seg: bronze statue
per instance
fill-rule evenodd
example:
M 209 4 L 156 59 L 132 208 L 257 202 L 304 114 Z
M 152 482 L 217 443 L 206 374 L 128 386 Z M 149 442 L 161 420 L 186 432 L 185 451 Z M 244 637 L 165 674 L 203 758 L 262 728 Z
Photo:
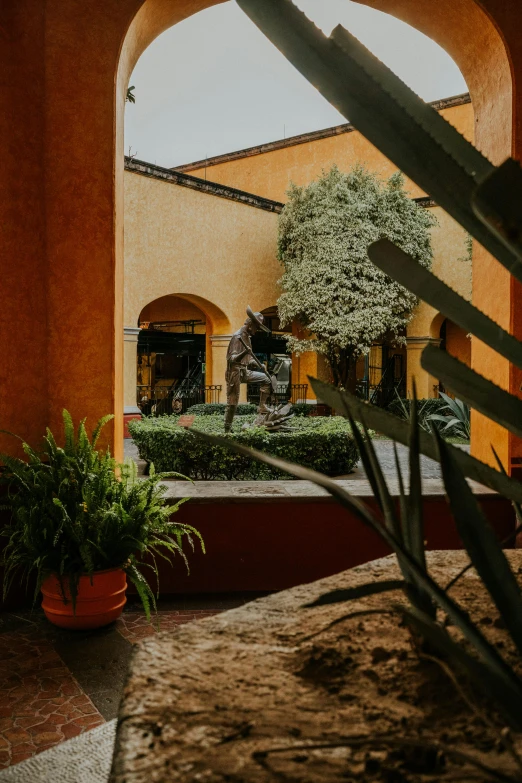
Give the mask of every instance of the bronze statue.
M 226 383 L 227 387 L 227 407 L 225 415 L 225 432 L 230 432 L 238 403 L 241 383 L 260 384 L 260 403 L 258 409 L 258 415 L 252 425 L 243 426 L 263 426 L 270 431 L 288 431 L 288 422 L 293 416 L 290 405 L 285 404 L 270 408 L 267 403 L 272 393 L 276 391 L 276 377 L 270 375 L 264 366 L 257 358 L 253 352 L 250 337 L 261 329 L 266 332 L 270 331 L 264 323 L 263 315 L 258 312 L 254 313 L 248 305 L 246 312 L 248 316 L 241 328 L 231 338 L 227 353 Z
M 260 329 L 266 332 L 270 331 L 264 323 L 263 315 L 259 312 L 255 313 L 247 306 L 247 318 L 239 330 L 232 335 L 227 352 L 226 386 L 227 394 L 227 407 L 225 415 L 225 433 L 230 431 L 239 400 L 240 387 L 241 383 L 259 384 L 260 388 L 260 401 L 258 413 L 268 413 L 267 402 L 272 390 L 272 386 L 270 377 L 262 365 L 253 354 L 251 342 L 251 336 L 257 333 Z

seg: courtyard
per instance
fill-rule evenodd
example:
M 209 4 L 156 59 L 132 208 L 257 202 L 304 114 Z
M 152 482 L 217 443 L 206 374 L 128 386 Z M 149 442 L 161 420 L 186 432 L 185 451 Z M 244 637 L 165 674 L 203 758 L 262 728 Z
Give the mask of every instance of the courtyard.
M 0 372 L 0 570 L 3 588 L 0 627 L 0 783 L 331 783 L 427 783 L 431 781 L 522 782 L 522 318 L 522 166 L 522 9 L 511 0 L 354 0 L 6 0 L 0 19 L 0 135 L 5 165 L 0 180 L 0 335 L 4 351 Z

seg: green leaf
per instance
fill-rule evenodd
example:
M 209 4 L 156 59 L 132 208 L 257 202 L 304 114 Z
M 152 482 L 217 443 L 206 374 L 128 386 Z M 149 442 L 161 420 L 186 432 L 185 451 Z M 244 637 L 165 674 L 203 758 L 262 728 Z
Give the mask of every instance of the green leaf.
M 429 616 L 414 607 L 408 607 L 404 605 L 395 605 L 396 610 L 401 613 L 413 629 L 438 651 L 441 656 L 449 661 L 453 668 L 457 668 L 467 674 L 471 681 L 496 704 L 500 704 L 501 709 L 512 728 L 519 730 L 522 728 L 522 715 L 520 709 L 520 701 L 516 691 L 507 684 L 502 677 L 498 676 L 494 668 L 485 665 L 467 652 L 451 638 L 447 632 Z
M 411 408 L 411 413 L 409 439 L 409 456 L 410 486 L 408 502 L 408 510 L 411 545 L 411 554 L 425 571 L 426 569 L 424 542 L 423 504 L 422 491 L 422 483 L 420 463 L 420 429 L 418 425 L 417 392 L 414 383 L 413 392 L 413 404 Z
M 369 246 L 368 254 L 372 262 L 383 272 L 455 323 L 467 332 L 472 334 L 516 366 L 522 369 L 522 343 L 457 293 L 400 248 L 387 239 L 383 238 Z
M 260 29 L 321 94 L 391 161 L 426 192 L 474 237 L 518 279 L 522 282 L 522 267 L 517 258 L 475 214 L 471 205 L 473 194 L 478 183 L 494 170 L 493 165 L 431 107 L 425 103 L 355 38 L 339 25 L 329 39 L 288 0 L 237 0 L 238 4 Z
M 519 699 L 522 699 L 522 683 L 514 672 L 506 663 L 495 648 L 484 636 L 467 615 L 427 573 L 388 529 L 377 520 L 367 506 L 349 493 L 337 482 L 321 474 L 267 454 L 249 449 L 228 438 L 212 436 L 196 430 L 191 430 L 200 438 L 210 443 L 219 443 L 232 450 L 278 468 L 298 478 L 311 481 L 327 490 L 342 506 L 358 517 L 360 521 L 379 534 L 383 539 L 405 562 L 416 581 L 449 616 L 476 650 L 485 662 L 506 685 L 516 691 Z
M 407 423 L 382 409 L 367 403 L 348 392 L 339 389 L 309 376 L 309 380 L 316 396 L 337 411 L 342 412 L 347 407 L 356 421 L 364 419 L 369 427 L 406 446 L 409 444 L 409 428 Z M 459 449 L 451 447 L 455 459 L 466 476 L 514 501 L 522 503 L 522 484 L 515 479 L 499 472 Z M 422 430 L 419 434 L 419 448 L 421 453 L 436 461 L 440 460 L 435 440 Z
M 421 357 L 421 366 L 453 391 L 462 399 L 466 400 L 472 407 L 518 436 L 522 438 L 522 401 L 485 378 L 443 350 L 432 345 L 428 345 L 423 351 Z
M 515 577 L 492 529 L 483 514 L 473 494 L 447 446 L 437 432 L 435 434 L 440 455 L 440 461 L 445 488 L 459 534 L 476 570 L 495 603 L 518 650 L 522 653 L 522 594 Z
M 347 589 L 338 589 L 324 594 L 311 603 L 303 605 L 308 608 L 331 604 L 335 604 L 358 599 L 377 594 L 405 588 L 406 583 L 402 580 L 383 580 L 360 585 L 356 587 Z

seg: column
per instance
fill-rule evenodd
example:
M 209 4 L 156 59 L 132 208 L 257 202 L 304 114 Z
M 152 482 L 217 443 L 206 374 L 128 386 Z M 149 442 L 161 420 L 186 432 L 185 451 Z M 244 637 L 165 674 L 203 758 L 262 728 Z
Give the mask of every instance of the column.
M 232 336 L 231 334 L 210 335 L 211 353 L 211 378 L 207 380 L 207 384 L 218 385 L 222 386 L 219 399 L 221 403 L 226 403 L 226 384 L 225 380 L 226 366 L 226 355 L 229 343 Z M 246 403 L 246 384 L 241 384 L 240 401 Z
M 127 426 L 129 421 L 137 418 L 141 418 L 141 412 L 137 404 L 136 388 L 137 386 L 137 345 L 140 328 L 132 327 L 124 327 L 124 438 L 130 437 Z
M 407 364 L 406 368 L 407 380 L 407 398 L 413 398 L 413 383 L 415 381 L 417 397 L 419 399 L 426 399 L 436 397 L 437 395 L 434 388 L 438 383 L 437 379 L 427 373 L 421 366 L 421 355 L 423 350 L 428 344 L 432 344 L 436 346 L 440 346 L 440 339 L 423 336 L 406 337 L 407 349 Z

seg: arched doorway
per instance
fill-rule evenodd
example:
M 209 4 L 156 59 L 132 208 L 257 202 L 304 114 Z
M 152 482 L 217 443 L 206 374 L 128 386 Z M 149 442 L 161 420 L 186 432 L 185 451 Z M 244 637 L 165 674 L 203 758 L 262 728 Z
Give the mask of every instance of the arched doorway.
M 460 361 L 466 365 L 471 366 L 471 337 L 460 327 L 452 321 L 439 313 L 435 317 L 432 322 L 430 330 L 430 338 L 433 343 L 438 345 Z M 437 397 L 440 391 L 447 392 L 444 386 L 438 379 L 432 378 L 433 397 Z
M 393 15 L 407 22 L 438 42 L 455 60 L 468 83 L 476 113 L 475 138 L 477 144 L 496 164 L 511 152 L 512 81 L 508 45 L 499 33 L 492 17 L 502 15 L 495 0 L 487 0 L 479 6 L 474 0 L 441 0 L 434 15 L 432 4 L 415 0 L 361 0 L 364 4 Z M 133 20 L 123 46 L 118 75 L 118 89 L 123 97 L 129 75 L 140 54 L 160 32 L 194 12 L 215 4 L 214 2 L 185 2 L 173 6 L 163 0 L 145 0 Z M 479 249 L 474 258 L 474 300 L 485 311 L 491 310 L 487 286 L 492 260 Z M 512 299 L 508 277 L 500 267 L 496 276 L 496 301 Z M 510 386 L 509 366 L 504 363 L 495 368 L 495 376 L 506 386 Z M 481 366 L 491 358 L 480 345 L 474 357 L 474 364 Z M 498 443 L 504 437 L 495 426 L 483 423 L 489 436 Z M 491 312 L 505 327 L 511 314 Z M 121 113 L 119 118 L 118 137 L 122 138 Z M 506 20 L 506 34 L 510 23 Z M 486 4 L 489 14 L 483 9 Z
M 229 321 L 218 307 L 196 295 L 184 294 L 169 294 L 158 298 L 146 304 L 139 313 L 136 328 L 127 328 L 125 363 L 125 419 L 141 414 L 148 415 L 159 415 L 183 412 L 193 404 L 219 402 L 223 389 L 224 372 L 219 360 L 214 362 L 223 329 L 229 329 Z

